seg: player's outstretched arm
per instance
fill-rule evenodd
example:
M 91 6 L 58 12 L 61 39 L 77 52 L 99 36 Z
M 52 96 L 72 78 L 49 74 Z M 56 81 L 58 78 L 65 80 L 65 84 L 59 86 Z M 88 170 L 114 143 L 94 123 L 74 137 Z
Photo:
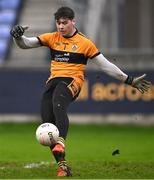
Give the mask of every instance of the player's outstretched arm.
M 27 31 L 28 27 L 23 27 L 19 25 L 14 26 L 11 30 L 10 33 L 14 39 L 16 43 L 20 48 L 25 49 L 40 47 L 41 45 L 37 37 L 28 37 L 24 36 L 24 33 L 26 29 Z
M 103 55 L 104 54 L 101 54 L 95 57 L 96 61 L 96 62 L 103 71 L 107 74 L 125 83 L 130 85 L 135 88 L 136 88 L 142 93 L 143 93 L 149 89 L 151 85 L 151 82 L 150 82 L 146 80 L 145 79 L 146 74 L 143 75 L 138 77 L 132 77 L 126 74 L 122 71 L 114 64 L 108 61 Z

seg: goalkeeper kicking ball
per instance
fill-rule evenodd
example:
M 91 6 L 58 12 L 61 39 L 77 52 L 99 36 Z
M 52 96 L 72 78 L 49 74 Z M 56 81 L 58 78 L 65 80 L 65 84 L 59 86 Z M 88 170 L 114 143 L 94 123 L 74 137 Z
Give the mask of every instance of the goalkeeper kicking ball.
M 36 138 L 39 143 L 44 146 L 51 146 L 55 144 L 56 144 L 57 140 L 59 136 L 59 131 L 58 129 L 54 124 L 50 123 L 44 123 L 39 126 L 38 127 L 36 131 Z

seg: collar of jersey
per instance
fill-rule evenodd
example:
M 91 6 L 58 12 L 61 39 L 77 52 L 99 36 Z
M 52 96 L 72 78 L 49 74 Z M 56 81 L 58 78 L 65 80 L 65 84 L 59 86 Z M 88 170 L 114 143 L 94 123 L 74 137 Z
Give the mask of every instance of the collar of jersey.
M 78 32 L 77 28 L 76 30 L 72 36 L 62 36 L 65 38 L 70 38 L 74 36 L 78 33 Z

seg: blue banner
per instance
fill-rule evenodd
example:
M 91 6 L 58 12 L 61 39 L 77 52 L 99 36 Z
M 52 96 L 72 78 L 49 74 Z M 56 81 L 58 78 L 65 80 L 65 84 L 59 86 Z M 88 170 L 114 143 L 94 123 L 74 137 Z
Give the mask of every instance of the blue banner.
M 89 72 L 87 73 L 87 77 L 82 90 L 80 94 L 80 96 L 76 102 L 72 105 L 69 107 L 70 112 L 91 113 L 154 113 L 154 87 L 152 84 L 151 88 L 148 93 L 143 94 L 138 91 L 137 89 L 133 88 L 130 86 L 113 79 L 105 74 L 100 72 L 94 71 L 96 72 Z M 154 72 L 146 72 L 147 74 L 147 79 L 152 82 L 154 82 Z M 144 72 L 132 73 L 134 72 L 126 72 L 130 75 L 134 76 L 138 76 L 144 74 Z
M 110 113 L 147 113 L 151 114 L 154 113 L 154 84 L 148 93 L 142 94 L 135 89 L 116 80 L 101 72 L 95 71 L 88 71 L 86 74 L 86 79 L 83 87 L 81 91 L 80 95 L 76 101 L 70 104 L 68 111 L 71 113 L 101 113 L 105 114 Z M 49 73 L 44 71 L 36 70 L 22 70 L 24 69 L 16 70 L 4 70 L 0 69 L 0 114 L 18 113 L 31 114 L 35 114 L 40 113 L 40 103 L 42 94 L 44 89 L 44 85 L 48 77 Z M 142 75 L 143 73 L 147 73 L 147 79 L 154 83 L 154 72 L 149 71 L 147 72 L 136 72 L 138 73 L 131 72 L 127 72 L 127 74 L 134 76 Z

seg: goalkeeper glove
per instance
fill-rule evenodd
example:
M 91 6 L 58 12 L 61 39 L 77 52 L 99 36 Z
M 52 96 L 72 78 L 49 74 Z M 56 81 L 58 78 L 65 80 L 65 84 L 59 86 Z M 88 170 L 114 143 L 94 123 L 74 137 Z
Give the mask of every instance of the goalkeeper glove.
M 142 94 L 146 91 L 148 91 L 149 87 L 150 89 L 151 84 L 152 83 L 144 79 L 146 75 L 146 74 L 141 75 L 143 76 L 136 77 L 134 78 L 130 76 L 128 76 L 125 82 L 127 84 L 131 85 L 133 87 L 138 89 Z
M 19 25 L 16 25 L 11 29 L 10 34 L 16 39 L 20 38 L 24 33 L 27 28 L 28 30 L 28 27 L 23 27 Z

